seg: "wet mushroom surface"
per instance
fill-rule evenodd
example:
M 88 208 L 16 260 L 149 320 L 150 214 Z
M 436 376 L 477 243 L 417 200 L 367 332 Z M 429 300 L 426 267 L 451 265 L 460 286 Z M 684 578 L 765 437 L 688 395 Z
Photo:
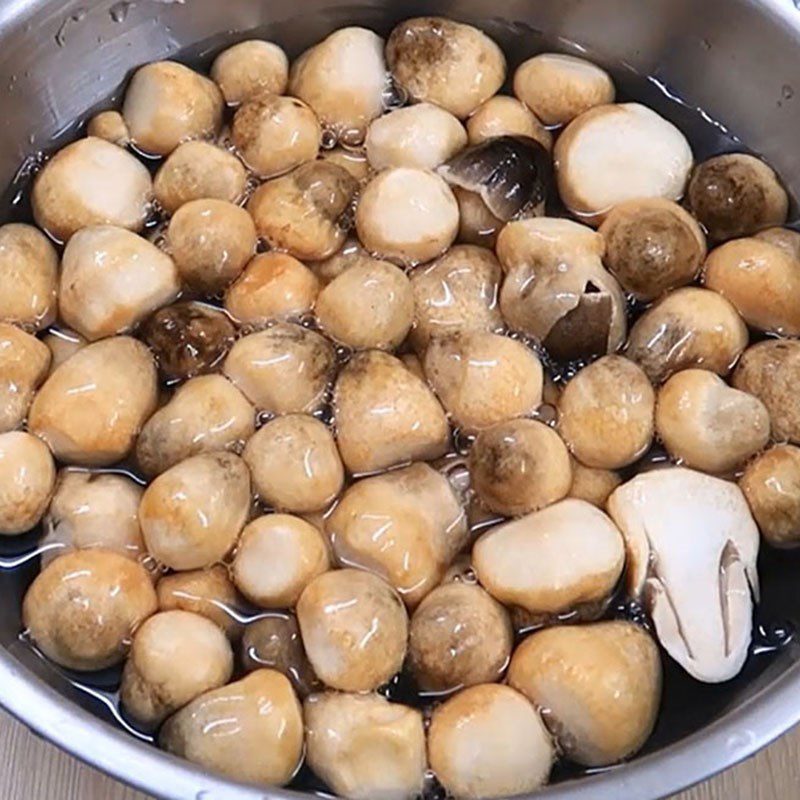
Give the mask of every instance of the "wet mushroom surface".
M 102 697 L 121 723 L 143 740 L 231 779 L 361 800 L 504 797 L 621 763 L 667 745 L 724 714 L 742 681 L 761 673 L 794 634 L 779 584 L 797 572 L 800 542 L 800 241 L 791 189 L 762 158 L 689 107 L 649 86 L 639 94 L 632 77 L 559 42 L 441 17 L 420 16 L 379 32 L 352 24 L 315 41 L 248 38 L 216 42 L 208 73 L 177 58 L 134 69 L 117 105 L 93 109 L 79 138 L 38 159 L 0 230 L 0 596 L 18 609 L 22 653 L 31 648 L 57 676 Z

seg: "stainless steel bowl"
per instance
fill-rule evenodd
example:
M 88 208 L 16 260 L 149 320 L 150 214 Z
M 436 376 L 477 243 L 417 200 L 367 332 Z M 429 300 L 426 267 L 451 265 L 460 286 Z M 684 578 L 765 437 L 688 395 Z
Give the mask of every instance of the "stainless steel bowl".
M 580 42 L 599 60 L 610 59 L 624 84 L 626 75 L 653 76 L 661 86 L 683 100 L 680 106 L 660 92 L 654 98 L 691 125 L 705 115 L 720 122 L 770 161 L 791 187 L 800 187 L 800 96 L 792 82 L 800 78 L 800 0 L 464 0 L 428 0 L 424 3 L 369 0 L 350 5 L 329 0 L 282 2 L 258 0 L 137 0 L 135 4 L 105 0 L 2 0 L 0 14 L 0 186 L 14 181 L 21 161 L 77 133 L 72 121 L 85 119 L 87 110 L 114 98 L 132 67 L 193 45 L 192 58 L 206 63 L 222 43 L 254 29 L 283 43 L 294 54 L 340 25 L 358 23 L 386 31 L 398 20 L 418 13 L 435 13 L 476 22 L 496 37 L 513 57 L 525 57 L 546 42 Z M 643 800 L 665 796 L 747 757 L 800 720 L 800 648 L 791 645 L 752 658 L 742 677 L 718 687 L 695 685 L 677 670 L 667 671 L 667 703 L 646 753 L 631 763 L 577 780 L 567 780 L 536 796 L 564 800 L 629 797 Z M 248 800 L 299 796 L 294 792 L 237 785 L 161 753 L 109 724 L 105 694 L 80 691 L 42 662 L 19 638 L 19 599 L 36 569 L 34 565 L 0 573 L 0 704 L 42 736 L 81 759 L 130 784 L 163 798 Z M 761 565 L 764 588 L 762 615 L 765 620 L 800 619 L 800 594 L 796 590 L 799 556 L 764 554 Z M 716 130 L 710 123 L 697 128 L 710 141 L 698 146 L 712 146 Z M 0 555 L 9 555 L 18 544 L 0 541 Z

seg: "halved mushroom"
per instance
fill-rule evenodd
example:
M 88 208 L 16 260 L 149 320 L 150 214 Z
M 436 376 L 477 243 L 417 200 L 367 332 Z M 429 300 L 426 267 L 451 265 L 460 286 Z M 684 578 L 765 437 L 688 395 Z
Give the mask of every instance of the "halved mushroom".
M 357 481 L 345 493 L 325 524 L 336 557 L 341 564 L 375 572 L 391 584 L 410 607 L 414 606 L 439 583 L 448 565 L 467 541 L 466 516 L 457 496 L 446 477 L 426 464 L 417 463 L 408 467 Z
M 210 70 L 210 76 L 219 86 L 227 103 L 234 107 L 260 91 L 266 91 L 279 95 L 285 94 L 288 84 L 289 61 L 286 54 L 280 46 L 272 42 L 256 39 L 252 39 L 237 43 L 223 50 L 215 59 Z
M 37 525 L 45 512 L 53 492 L 56 475 L 52 456 L 46 445 L 39 439 L 28 433 L 20 431 L 0 433 L 0 537 L 24 533 Z
M 554 154 L 560 196 L 569 210 L 591 224 L 598 224 L 614 206 L 624 201 L 639 198 L 661 197 L 677 201 L 683 194 L 693 161 L 692 151 L 684 135 L 678 128 L 651 109 L 638 103 L 600 105 L 583 113 L 570 124 L 556 142 Z
M 471 114 L 466 123 L 470 145 L 476 145 L 497 136 L 514 136 L 533 138 L 549 152 L 552 148 L 552 135 L 528 107 L 514 97 L 496 95 L 482 104 Z
M 13 325 L 0 322 L 0 433 L 11 431 L 21 426 L 28 412 L 37 390 L 47 376 L 52 356 L 47 346 L 34 336 Z
M 747 656 L 752 626 L 752 595 L 759 593 L 756 565 L 759 543 L 758 531 L 743 494 L 735 484 L 682 467 L 667 467 L 640 474 L 613 491 L 607 509 L 624 534 L 628 558 L 627 587 L 631 596 L 644 602 L 651 615 L 662 646 L 692 677 L 711 684 L 732 679 L 741 669 Z
M 121 112 L 114 110 L 106 110 L 96 114 L 88 121 L 86 132 L 87 136 L 100 138 L 121 147 L 127 147 L 130 143 L 130 133 Z

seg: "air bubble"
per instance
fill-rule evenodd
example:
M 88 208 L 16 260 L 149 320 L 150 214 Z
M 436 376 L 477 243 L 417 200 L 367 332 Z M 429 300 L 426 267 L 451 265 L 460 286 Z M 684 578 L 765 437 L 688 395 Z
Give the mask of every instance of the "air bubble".
M 335 131 L 331 129 L 325 129 L 322 133 L 320 144 L 322 149 L 329 150 L 335 148 L 338 142 L 338 137 Z

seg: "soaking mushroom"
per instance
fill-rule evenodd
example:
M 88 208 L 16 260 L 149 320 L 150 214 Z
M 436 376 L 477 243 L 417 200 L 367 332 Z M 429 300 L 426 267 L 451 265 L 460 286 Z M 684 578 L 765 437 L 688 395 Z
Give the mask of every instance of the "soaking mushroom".
M 409 266 L 428 261 L 442 254 L 455 239 L 459 224 L 458 205 L 451 190 L 441 177 L 427 170 L 405 167 L 397 167 L 384 170 L 371 179 L 361 193 L 356 212 L 355 222 L 359 239 L 370 253 L 403 266 Z
M 162 378 L 169 383 L 180 381 L 214 370 L 222 361 L 233 344 L 236 330 L 226 315 L 211 307 L 199 302 L 179 302 L 161 309 L 144 322 L 138 332 L 140 337 L 154 353 Z
M 45 521 L 44 527 L 47 532 L 41 543 L 43 547 L 55 546 L 42 554 L 44 566 L 54 558 L 76 549 L 99 548 L 115 551 L 135 561 L 139 560 L 146 552 L 138 520 L 138 510 L 143 490 L 141 486 L 125 475 L 110 473 L 96 473 L 66 468 L 61 470 Z
M 504 225 L 503 221 L 493 215 L 484 202 L 479 194 L 454 186 L 453 190 L 459 209 L 459 228 L 457 236 L 457 242 L 463 244 L 470 244 L 493 250 L 496 244 L 497 235 Z
M 514 93 L 546 126 L 565 125 L 591 108 L 613 103 L 615 98 L 615 87 L 609 75 L 600 67 L 584 59 L 560 53 L 542 53 L 523 62 L 515 72 L 513 82 Z
M 158 308 L 173 301 L 180 291 L 179 275 L 172 258 L 144 238 L 123 228 L 104 225 L 86 227 L 74 234 L 64 250 L 59 291 L 59 311 L 63 321 L 90 341 L 129 331 L 140 321 Z
M 319 292 L 319 280 L 309 268 L 288 254 L 277 252 L 267 252 L 255 256 L 247 265 L 242 273 L 225 293 L 225 308 L 239 323 L 257 327 L 265 327 L 268 322 L 301 317 L 312 310 Z
M 147 619 L 135 633 L 129 656 L 122 674 L 120 690 L 120 701 L 126 716 L 140 727 L 149 730 L 155 729 L 167 717 L 205 692 L 221 687 L 229 681 L 233 671 L 233 654 L 229 642 L 219 627 L 205 617 L 186 611 L 174 610 L 157 613 Z
M 36 646 L 50 659 L 60 666 L 79 671 L 97 671 L 120 663 L 126 656 L 133 633 L 141 623 L 157 610 L 156 594 L 150 577 L 141 565 L 115 552 L 96 549 L 74 551 L 56 559 L 37 576 L 26 593 L 22 609 L 22 620 Z
M 558 404 L 559 414 L 558 429 L 574 456 L 586 466 L 605 469 L 616 469 L 632 463 L 645 453 L 653 440 L 654 424 L 655 394 L 645 372 L 635 364 L 622 356 L 613 355 L 604 357 L 584 368 L 566 385 Z
M 409 637 L 409 666 L 418 686 L 424 691 L 445 692 L 482 683 L 489 683 L 500 679 L 508 663 L 513 643 L 513 632 L 507 611 L 478 585 L 454 582 L 439 586 L 426 596 L 411 618 Z
M 623 103 L 597 106 L 581 114 L 566 129 L 556 142 L 554 154 L 560 196 L 570 212 L 591 224 L 598 224 L 614 206 L 626 200 L 655 197 L 677 200 L 681 198 L 693 163 L 693 155 L 688 142 L 679 129 L 651 109 L 638 103 Z
M 460 692 L 434 710 L 428 736 L 428 756 L 433 772 L 449 794 L 467 800 L 481 800 L 533 792 L 546 784 L 556 755 L 552 741 L 539 713 L 523 695 L 508 686 L 481 684 Z
M 23 533 L 35 527 L 44 514 L 53 492 L 56 474 L 53 459 L 46 445 L 27 432 L 13 431 L 0 434 L 0 537 Z
M 687 199 L 689 209 L 706 229 L 712 241 L 722 241 L 736 237 L 752 235 L 761 229 L 783 224 L 787 218 L 788 206 L 788 196 L 774 171 L 765 163 L 752 155 L 741 153 L 732 153 L 712 157 L 696 166 L 688 186 Z
M 274 612 L 250 622 L 245 626 L 241 643 L 241 660 L 246 673 L 267 667 L 282 673 L 289 679 L 299 696 L 303 697 L 320 688 L 320 683 L 313 671 L 306 655 L 296 618 L 292 615 L 287 613 Z
M 424 369 L 428 380 L 455 424 L 469 434 L 510 419 L 531 415 L 542 402 L 543 370 L 536 353 L 520 342 L 498 334 L 482 332 L 473 332 L 434 339 L 430 342 L 424 358 Z
M 0 434 L 21 427 L 37 390 L 47 376 L 51 360 L 50 352 L 46 345 L 35 337 L 12 325 L 0 322 Z
M 624 341 L 626 331 L 625 298 L 617 282 L 603 267 L 601 259 L 604 249 L 603 238 L 587 227 L 566 219 L 538 218 L 512 222 L 504 227 L 497 241 L 497 255 L 507 274 L 500 295 L 500 307 L 504 319 L 513 328 L 538 339 L 554 358 L 567 361 L 616 351 Z
M 574 498 L 584 500 L 601 509 L 605 509 L 607 499 L 617 486 L 623 482 L 618 472 L 609 470 L 586 467 L 573 458 L 571 462 L 572 466 L 572 483 L 568 496 Z
M 426 464 L 417 463 L 407 467 L 357 481 L 348 489 L 324 524 L 339 564 L 358 567 L 377 573 L 395 588 L 409 606 L 413 607 L 440 582 L 451 561 L 467 542 L 468 533 L 465 513 L 453 488 L 446 477 Z
M 415 304 L 415 320 L 410 340 L 418 351 L 423 352 L 433 337 L 455 333 L 465 333 L 475 331 L 498 332 L 503 326 L 497 300 L 502 274 L 501 267 L 491 250 L 470 245 L 456 245 L 432 263 L 415 268 L 410 275 Z
M 218 450 L 239 450 L 255 431 L 255 413 L 252 405 L 233 384 L 221 375 L 205 375 L 191 379 L 177 389 L 171 399 L 150 417 L 141 430 L 136 445 L 136 460 L 143 473 L 148 476 L 158 475 L 188 457 Z
M 247 172 L 237 157 L 213 143 L 202 141 L 189 141 L 179 145 L 164 162 L 155 175 L 154 184 L 155 198 L 167 214 L 174 214 L 183 204 L 205 198 L 237 203 L 243 198 L 246 190 Z
M 152 197 L 152 182 L 148 169 L 132 155 L 119 147 L 96 137 L 88 137 L 66 146 L 48 161 L 35 180 L 31 196 L 33 214 L 37 224 L 59 242 L 67 241 L 78 229 L 91 225 L 110 224 L 138 232 L 143 228 L 149 215 Z
M 427 764 L 425 732 L 422 715 L 418 710 L 396 703 L 391 703 L 379 694 L 354 695 L 327 692 L 310 696 L 304 703 L 308 765 L 338 796 L 358 800 L 412 800 L 422 794 Z
M 715 292 L 697 287 L 684 287 L 668 294 L 644 313 L 631 328 L 625 355 L 640 366 L 653 383 L 658 384 L 679 370 L 697 367 L 709 370 L 724 377 L 728 374 L 747 345 L 749 337 L 746 326 L 730 302 Z
M 317 333 L 295 324 L 279 323 L 263 331 L 245 336 L 235 343 L 223 365 L 223 372 L 258 409 L 271 414 L 312 413 L 322 408 L 335 364 L 335 353 L 331 344 Z
M 380 351 L 369 351 L 355 355 L 340 372 L 334 388 L 333 405 L 338 445 L 344 464 L 351 473 L 373 472 L 412 460 L 431 460 L 445 454 L 449 439 L 449 429 L 444 411 L 428 385 L 407 369 L 399 359 Z
M 774 440 L 800 443 L 800 342 L 793 340 L 768 340 L 756 344 L 746 350 L 737 365 L 732 381 L 734 387 L 757 397 L 766 407 L 770 416 L 771 433 Z
M 467 145 L 467 134 L 457 118 L 444 109 L 429 103 L 421 103 L 393 111 L 373 121 L 369 128 L 365 143 L 366 154 L 370 164 L 376 170 L 392 167 L 407 167 L 423 169 L 435 169 Z
M 408 278 L 402 270 L 389 262 L 364 257 L 343 272 L 324 287 L 316 300 L 315 313 L 321 328 L 333 339 L 355 349 L 376 349 L 393 350 L 403 342 L 414 321 L 414 294 Z
M 705 237 L 697 221 L 675 202 L 661 198 L 632 199 L 616 205 L 598 229 L 606 244 L 604 263 L 624 289 L 642 301 L 651 301 L 672 290 L 692 282 L 701 268 L 706 255 Z
M 557 626 L 535 633 L 522 642 L 514 653 L 508 672 L 509 684 L 523 694 L 538 708 L 543 709 L 543 718 L 559 744 L 562 753 L 571 760 L 589 767 L 608 766 L 630 757 L 644 745 L 653 729 L 661 700 L 662 677 L 659 650 L 649 634 L 635 624 L 622 620 L 575 626 Z
M 492 528 L 477 540 L 472 550 L 472 563 L 480 582 L 493 597 L 505 605 L 515 606 L 534 616 L 548 617 L 573 610 L 579 605 L 601 606 L 615 588 L 624 566 L 624 547 L 620 531 L 602 511 L 582 500 L 566 499 L 544 509 Z
M 800 261 L 800 233 L 792 229 L 779 227 L 772 227 L 760 231 L 754 235 L 756 239 L 764 241 L 776 246 L 796 261 Z
M 798 547 L 800 536 L 800 448 L 786 444 L 774 446 L 760 455 L 748 465 L 738 483 L 745 496 L 765 541 L 777 548 Z
M 182 281 L 191 289 L 207 295 L 215 295 L 238 277 L 254 253 L 257 237 L 254 222 L 245 210 L 227 201 L 210 199 L 199 199 L 183 204 L 171 218 L 166 233 L 168 249 L 174 260 Z
M 95 115 L 88 121 L 86 132 L 87 136 L 100 138 L 121 147 L 127 147 L 130 143 L 130 134 L 126 123 L 121 113 L 115 110 L 106 110 Z
M 754 396 L 729 386 L 719 376 L 705 370 L 691 369 L 676 373 L 659 390 L 655 415 L 656 429 L 659 437 L 670 454 L 687 466 L 711 473 L 726 473 L 741 465 L 765 446 L 769 438 L 770 426 L 769 414 L 764 404 Z
M 155 364 L 147 347 L 137 340 L 123 336 L 116 336 L 90 344 L 80 350 L 52 373 L 34 398 L 28 418 L 28 429 L 45 441 L 58 459 L 65 462 L 87 466 L 107 466 L 120 461 L 131 451 L 136 437 L 145 421 L 155 409 L 157 400 L 157 380 Z
M 541 422 L 528 419 L 513 419 L 480 431 L 472 446 L 468 457 L 472 487 L 486 508 L 505 516 L 516 516 L 535 511 L 564 498 L 569 492 L 573 482 L 572 469 L 568 450 L 558 433 Z
M 192 139 L 209 139 L 214 137 L 221 127 L 224 102 L 221 92 L 212 80 L 174 61 L 159 61 L 140 67 L 134 74 L 126 90 L 122 110 L 122 114 L 129 130 L 132 143 L 140 150 L 153 155 L 168 155 L 183 142 Z
M 287 175 L 266 182 L 255 191 L 247 207 L 254 220 L 259 235 L 265 239 L 273 249 L 284 250 L 297 259 L 315 261 L 327 258 L 341 249 L 346 237 L 346 228 L 342 223 L 342 217 L 349 208 L 359 184 L 347 170 L 329 161 L 316 161 L 302 165 Z
M 537 117 L 522 102 L 512 97 L 496 95 L 479 106 L 470 116 L 466 122 L 466 126 L 470 144 L 475 145 L 498 136 L 518 136 L 532 138 L 549 151 L 552 147 L 552 135 Z
M 235 544 L 250 512 L 250 477 L 246 466 L 240 458 L 232 453 L 216 452 L 191 457 L 175 465 L 155 479 L 146 489 L 139 508 L 139 520 L 148 551 L 161 563 L 173 569 L 184 570 L 208 567 L 224 558 Z
M 288 84 L 289 63 L 285 52 L 280 46 L 272 42 L 254 39 L 237 43 L 223 50 L 215 59 L 210 70 L 210 76 L 219 86 L 228 105 L 236 106 L 261 90 L 279 95 L 285 94 Z
M 238 681 L 202 694 L 167 720 L 159 733 L 159 745 L 165 750 L 200 765 L 205 769 L 245 782 L 273 785 L 285 785 L 298 770 L 302 759 L 304 740 L 301 707 L 288 679 L 275 670 L 263 669 L 252 673 Z
M 0 227 L 0 285 L 4 286 L 0 297 L 0 322 L 12 322 L 35 332 L 52 324 L 56 316 L 59 259 L 55 249 L 45 235 L 32 225 L 10 223 Z
M 406 653 L 408 619 L 402 600 L 386 582 L 371 573 L 352 569 L 342 569 L 323 573 L 306 587 L 297 604 L 297 616 L 307 654 L 314 671 L 327 686 L 343 691 L 366 692 L 381 686 L 400 670 Z
M 779 246 L 763 239 L 753 237 L 730 241 L 714 249 L 706 260 L 703 278 L 704 285 L 728 299 L 747 323 L 756 329 L 788 336 L 800 336 L 800 259 Z
M 88 343 L 84 337 L 77 333 L 61 327 L 51 326 L 46 334 L 39 339 L 50 349 L 51 359 L 48 375 Z
M 345 169 L 354 179 L 360 183 L 365 182 L 372 173 L 371 167 L 363 150 L 354 150 L 343 147 L 337 147 L 330 149 L 322 150 L 320 154 L 321 159 L 332 163 Z
M 752 624 L 752 594 L 759 592 L 756 565 L 759 541 L 758 531 L 741 490 L 733 483 L 680 467 L 667 467 L 640 474 L 616 489 L 607 502 L 609 512 L 624 534 L 627 552 L 627 589 L 632 597 L 643 601 L 653 620 L 659 640 L 670 655 L 694 678 L 711 684 L 731 679 L 741 670 L 748 653 Z
M 262 502 L 282 511 L 305 513 L 324 511 L 338 495 L 344 483 L 344 470 L 333 434 L 321 421 L 303 414 L 291 414 L 270 420 L 250 438 L 244 450 L 243 457 L 251 471 L 254 489 Z
M 468 117 L 477 107 L 497 93 L 504 82 L 506 74 L 506 59 L 497 44 L 477 28 L 442 17 L 419 17 L 404 21 L 393 29 L 386 46 L 386 58 L 394 80 L 415 102 L 425 101 L 440 106 L 461 119 Z
M 383 40 L 372 31 L 358 27 L 346 27 L 338 30 L 305 52 L 292 64 L 289 80 L 289 93 L 305 101 L 315 112 L 325 128 L 333 132 L 339 140 L 348 145 L 356 145 L 363 142 L 369 123 L 382 114 L 384 93 L 387 87 L 387 75 L 383 52 Z

